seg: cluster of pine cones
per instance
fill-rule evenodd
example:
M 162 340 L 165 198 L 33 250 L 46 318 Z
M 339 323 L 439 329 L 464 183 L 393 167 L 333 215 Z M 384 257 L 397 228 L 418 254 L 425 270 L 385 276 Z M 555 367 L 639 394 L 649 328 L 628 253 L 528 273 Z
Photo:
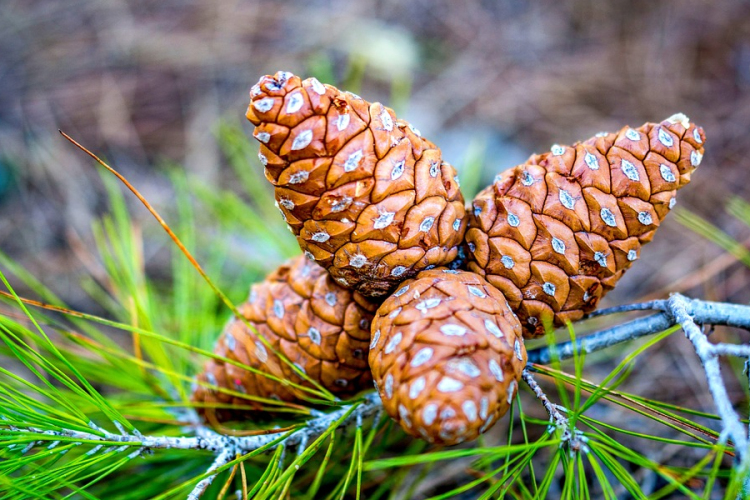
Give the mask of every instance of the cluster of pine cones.
M 688 183 L 703 154 L 704 132 L 680 113 L 662 122 L 601 134 L 571 146 L 553 145 L 551 150 L 501 174 L 467 206 L 459 187 L 456 169 L 441 158 L 441 150 L 388 108 L 310 78 L 305 81 L 285 71 L 263 78 L 252 88 L 247 117 L 254 125 L 266 178 L 274 185 L 278 209 L 305 253 L 276 269 L 266 280 L 252 287 L 250 297 L 239 309 L 254 331 L 234 317 L 218 340 L 216 353 L 251 367 L 252 371 L 212 359 L 201 376 L 193 399 L 209 406 L 247 404 L 247 400 L 205 387 L 209 384 L 260 397 L 291 401 L 305 397 L 301 386 L 313 387 L 310 380 L 342 398 L 376 385 L 387 412 L 409 433 L 434 443 L 453 444 L 476 438 L 509 410 L 527 360 L 523 339 L 544 335 L 545 326 L 566 324 L 589 313 L 631 265 L 675 202 L 675 191 Z M 204 409 L 219 419 L 236 417 L 236 412 Z

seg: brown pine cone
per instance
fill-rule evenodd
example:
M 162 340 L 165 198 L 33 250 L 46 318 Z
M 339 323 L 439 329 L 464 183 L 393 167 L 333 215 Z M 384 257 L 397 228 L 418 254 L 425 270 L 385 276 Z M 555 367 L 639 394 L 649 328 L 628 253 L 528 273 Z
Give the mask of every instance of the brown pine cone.
M 507 412 L 517 389 L 526 361 L 526 353 L 521 334 L 521 326 L 502 294 L 481 277 L 473 273 L 440 268 L 419 273 L 416 279 L 407 281 L 380 306 L 372 325 L 373 334 L 369 356 L 373 377 L 386 410 L 409 433 L 431 442 L 451 445 L 476 438 Z
M 429 267 L 446 264 L 455 259 L 465 232 L 466 223 L 464 202 L 459 187 L 456 170 L 442 159 L 440 150 L 405 121 L 396 119 L 393 111 L 379 103 L 370 103 L 351 93 L 340 91 L 313 78 L 303 80 L 287 72 L 279 72 L 274 76 L 264 76 L 251 90 L 251 100 L 246 116 L 256 127 L 253 135 L 261 143 L 259 156 L 268 179 L 275 187 L 276 200 L 282 214 L 306 255 L 328 270 L 338 283 L 371 297 L 384 296 L 404 280 Z
M 369 347 L 371 321 L 377 305 L 358 294 L 337 285 L 323 268 L 300 256 L 282 265 L 262 282 L 252 286 L 249 299 L 238 308 L 240 312 L 271 345 L 315 381 L 338 396 L 349 396 L 370 386 L 371 378 L 367 360 Z M 310 387 L 310 383 L 301 378 L 295 371 L 262 343 L 256 334 L 250 331 L 240 319 L 232 318 L 216 343 L 215 353 L 279 378 Z M 204 372 L 198 376 L 198 380 L 248 394 L 287 401 L 298 400 L 304 392 L 256 373 L 213 359 L 206 364 Z M 254 405 L 247 400 L 198 386 L 192 398 L 197 402 Z M 217 411 L 216 415 L 221 420 L 237 416 L 234 412 Z
M 674 203 L 676 190 L 688 183 L 703 154 L 704 132 L 679 113 L 659 124 L 648 123 L 636 129 L 625 127 L 617 133 L 603 133 L 573 146 L 553 146 L 551 152 L 532 156 L 526 163 L 499 175 L 493 184 L 478 194 L 472 204 L 466 240 L 469 247 L 469 269 L 483 276 L 503 293 L 521 320 L 526 337 L 544 335 L 544 323 L 564 324 L 567 320 L 574 321 L 595 309 L 602 296 L 614 287 L 621 276 L 639 256 L 641 246 L 651 240 L 655 231 Z

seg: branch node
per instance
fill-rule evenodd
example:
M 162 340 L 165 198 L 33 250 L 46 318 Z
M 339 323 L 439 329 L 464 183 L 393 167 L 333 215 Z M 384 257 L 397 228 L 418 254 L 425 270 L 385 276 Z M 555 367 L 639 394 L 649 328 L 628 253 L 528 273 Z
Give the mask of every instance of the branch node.
M 562 413 L 569 413 L 568 409 L 562 406 L 552 403 L 532 375 L 529 369 L 525 368 L 522 374 L 523 379 L 543 406 L 549 415 L 550 421 L 547 432 L 551 434 L 557 430 L 561 430 L 561 438 L 560 447 L 567 446 L 572 454 L 580 452 L 587 453 L 589 449 L 585 442 L 587 439 L 582 432 L 574 427 L 571 427 L 568 418 Z

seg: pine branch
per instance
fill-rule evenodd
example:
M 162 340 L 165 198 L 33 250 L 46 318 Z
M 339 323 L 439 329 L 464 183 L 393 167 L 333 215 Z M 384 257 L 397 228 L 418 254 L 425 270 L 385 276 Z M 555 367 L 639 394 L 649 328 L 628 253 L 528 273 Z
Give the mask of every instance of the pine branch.
M 581 432 L 571 426 L 568 419 L 563 413 L 566 409 L 552 403 L 532 375 L 528 368 L 525 368 L 522 375 L 523 379 L 546 410 L 550 418 L 550 425 L 548 430 L 551 434 L 555 429 L 562 429 L 561 441 L 569 446 L 570 450 L 574 452 L 585 448 L 585 443 L 586 439 Z
M 737 414 L 734 409 L 721 376 L 718 356 L 728 352 L 727 347 L 736 348 L 733 352 L 745 352 L 741 354 L 731 354 L 741 357 L 748 357 L 747 349 L 736 350 L 747 346 L 729 346 L 725 344 L 712 345 L 696 323 L 697 319 L 694 311 L 690 312 L 690 300 L 676 293 L 668 301 L 669 311 L 674 319 L 682 326 L 686 336 L 692 343 L 703 365 L 708 383 L 718 414 L 721 418 L 723 427 L 723 434 L 728 435 L 734 443 L 738 459 L 745 465 L 747 460 L 748 435 Z M 750 315 L 744 318 L 750 323 Z
M 747 465 L 748 434 L 732 406 L 721 378 L 718 357 L 727 356 L 750 358 L 750 347 L 725 344 L 711 344 L 697 325 L 727 325 L 750 330 L 750 306 L 694 300 L 675 293 L 670 299 L 614 308 L 603 312 L 608 314 L 636 310 L 657 310 L 659 313 L 622 324 L 579 339 L 529 351 L 528 356 L 529 363 L 548 364 L 554 359 L 568 359 L 578 352 L 589 353 L 662 331 L 679 324 L 685 331 L 704 367 L 709 386 L 724 428 L 722 435 L 733 440 L 743 467 Z M 51 441 L 85 442 L 100 446 L 133 446 L 138 453 L 149 450 L 176 448 L 209 451 L 217 457 L 207 473 L 219 468 L 238 454 L 242 455 L 263 448 L 270 450 L 282 445 L 291 448 L 301 448 L 322 434 L 338 421 L 342 427 L 380 413 L 382 404 L 376 392 L 358 402 L 343 406 L 329 413 L 318 412 L 300 428 L 290 431 L 285 436 L 278 433 L 239 437 L 221 435 L 201 425 L 194 412 L 190 412 L 184 420 L 193 428 L 194 435 L 178 437 L 141 435 L 139 432 L 116 434 L 92 425 L 95 432 L 84 432 L 73 430 L 47 430 L 0 425 L 0 434 L 21 436 L 33 434 L 32 442 Z M 567 419 L 562 413 L 562 409 L 549 401 L 526 369 L 523 377 L 545 407 L 555 425 L 567 428 Z M 214 476 L 208 476 L 197 485 L 190 498 L 199 498 Z M 573 445 L 574 430 L 569 440 Z
M 600 315 L 636 310 L 657 310 L 662 312 L 615 326 L 576 340 L 575 342 L 565 342 L 528 351 L 528 363 L 549 364 L 553 358 L 561 360 L 568 359 L 581 352 L 590 353 L 645 336 L 651 335 L 665 330 L 679 323 L 671 312 L 670 301 L 677 297 L 684 301 L 686 309 L 696 324 L 724 325 L 750 330 L 750 306 L 690 299 L 676 293 L 671 299 L 655 301 L 629 306 L 617 307 L 601 311 Z
M 270 445 L 275 441 L 279 441 L 267 449 L 273 449 L 282 443 L 288 447 L 304 446 L 307 442 L 323 433 L 335 422 L 341 418 L 354 407 L 349 417 L 345 419 L 344 425 L 365 418 L 378 412 L 382 407 L 377 393 L 366 395 L 363 401 L 343 406 L 330 413 L 316 412 L 316 417 L 307 421 L 303 428 L 288 433 L 287 439 L 279 440 L 280 434 L 276 433 L 237 437 L 219 434 L 197 422 L 197 418 L 190 417 L 188 423 L 194 427 L 195 436 L 155 436 L 143 435 L 138 432 L 131 434 L 115 434 L 92 424 L 96 432 L 83 432 L 69 429 L 53 430 L 45 430 L 31 427 L 25 428 L 0 423 L 0 435 L 26 436 L 31 435 L 38 441 L 52 441 L 62 439 L 67 442 L 86 443 L 97 445 L 114 445 L 135 447 L 145 450 L 170 449 L 203 450 L 219 455 L 228 450 L 233 457 L 235 453 L 245 454 Z
M 726 325 L 750 330 L 750 306 L 690 299 L 680 294 L 673 294 L 669 299 L 612 308 L 600 311 L 599 315 L 638 310 L 661 310 L 661 313 L 631 321 L 577 340 L 529 351 L 528 356 L 529 363 L 547 364 L 553 359 L 567 359 L 580 352 L 590 353 L 637 338 L 659 332 L 676 325 L 680 325 L 693 346 L 704 368 L 707 382 L 723 427 L 722 436 L 733 441 L 742 469 L 750 466 L 750 455 L 748 451 L 748 431 L 742 424 L 739 416 L 734 410 L 720 373 L 719 356 L 730 356 L 750 358 L 750 346 L 725 344 L 711 344 L 698 325 Z
M 212 474 L 201 480 L 195 487 L 188 496 L 186 500 L 198 500 L 214 480 L 216 474 Z M 227 463 L 232 460 L 231 449 L 224 449 L 217 457 L 206 473 L 210 474 Z

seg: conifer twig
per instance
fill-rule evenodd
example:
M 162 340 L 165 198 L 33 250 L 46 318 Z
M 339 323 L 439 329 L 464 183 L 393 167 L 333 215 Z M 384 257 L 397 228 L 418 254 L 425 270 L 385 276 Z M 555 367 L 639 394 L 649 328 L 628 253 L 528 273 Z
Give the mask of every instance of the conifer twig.
M 572 451 L 577 451 L 585 448 L 584 442 L 585 438 L 579 431 L 571 427 L 568 418 L 562 412 L 559 406 L 551 402 L 543 390 L 536 381 L 528 367 L 523 370 L 522 377 L 523 379 L 546 410 L 550 418 L 549 432 L 552 433 L 556 427 L 562 430 L 562 434 L 561 439 L 563 443 L 567 443 Z
M 736 449 L 736 456 L 743 466 L 750 466 L 748 430 L 742 424 L 739 416 L 734 410 L 720 373 L 719 356 L 732 356 L 750 359 L 750 345 L 712 344 L 697 325 L 726 325 L 750 330 L 750 306 L 690 299 L 680 294 L 673 294 L 669 299 L 612 308 L 601 313 L 614 313 L 639 310 L 660 310 L 660 313 L 616 326 L 576 340 L 529 351 L 528 356 L 529 363 L 547 364 L 553 359 L 567 359 L 579 352 L 591 353 L 607 347 L 665 330 L 679 324 L 693 346 L 704 368 L 708 385 L 723 427 L 722 436 L 731 439 Z M 549 409 L 544 400 L 540 398 L 545 408 Z
M 528 367 L 523 370 L 522 377 L 523 379 L 544 407 L 549 415 L 552 424 L 562 428 L 567 428 L 568 424 L 568 420 L 550 400 L 533 377 Z
M 16 439 L 21 435 L 34 434 L 34 440 L 44 443 L 56 441 L 60 438 L 67 442 L 85 442 L 97 445 L 141 448 L 150 450 L 165 449 L 204 450 L 219 455 L 229 450 L 232 457 L 236 453 L 245 454 L 269 445 L 280 438 L 281 432 L 238 437 L 220 434 L 196 422 L 194 418 L 188 417 L 186 423 L 194 429 L 195 436 L 154 436 L 138 434 L 125 434 L 113 433 L 96 426 L 96 432 L 86 432 L 68 429 L 52 430 L 45 430 L 32 427 L 22 428 L 0 422 L 0 436 L 12 434 Z M 351 410 L 353 405 L 343 405 L 334 411 L 327 413 L 315 412 L 315 417 L 307 421 L 306 425 L 288 433 L 288 437 L 268 448 L 272 449 L 282 443 L 286 446 L 294 448 L 323 433 L 334 423 Z M 377 392 L 366 395 L 362 402 L 354 403 L 356 406 L 344 423 L 345 424 L 368 417 L 378 412 L 382 406 Z
M 219 454 L 207 471 L 210 475 L 201 480 L 194 488 L 188 496 L 186 500 L 197 500 L 202 497 L 203 494 L 213 481 L 216 475 L 214 472 L 221 467 L 230 461 L 232 457 L 230 449 L 226 449 Z
M 621 312 L 625 310 L 657 310 L 662 312 L 618 325 L 578 339 L 574 342 L 565 342 L 528 351 L 528 363 L 549 364 L 554 358 L 561 360 L 573 357 L 575 353 L 584 352 L 588 354 L 615 345 L 663 331 L 678 324 L 671 313 L 669 303 L 671 299 L 647 302 L 648 308 L 629 309 L 615 308 L 609 310 L 613 312 Z M 724 325 L 750 330 L 750 306 L 690 299 L 675 293 L 672 297 L 681 297 L 696 324 Z
M 698 325 L 727 325 L 750 330 L 750 306 L 696 300 L 675 293 L 667 300 L 649 302 L 647 306 L 621 308 L 617 311 L 650 309 L 660 311 L 656 314 L 635 320 L 568 342 L 528 351 L 528 363 L 547 364 L 553 359 L 568 359 L 578 352 L 589 353 L 662 331 L 679 324 L 693 345 L 705 369 L 708 382 L 723 428 L 722 435 L 732 440 L 743 466 L 750 466 L 747 428 L 743 426 L 730 401 L 720 374 L 718 356 L 750 357 L 750 345 L 711 344 Z M 56 441 L 89 442 L 99 449 L 112 446 L 135 448 L 134 457 L 142 451 L 173 448 L 211 451 L 217 458 L 213 470 L 221 466 L 219 458 L 234 457 L 237 453 L 244 454 L 266 447 L 269 451 L 282 444 L 286 447 L 297 448 L 315 439 L 340 419 L 342 427 L 380 413 L 382 404 L 377 393 L 370 393 L 360 402 L 342 406 L 328 413 L 313 411 L 313 417 L 299 428 L 288 432 L 286 437 L 277 433 L 248 436 L 231 436 L 219 434 L 201 424 L 194 411 L 190 411 L 182 419 L 193 431 L 193 435 L 179 437 L 142 435 L 138 433 L 113 433 L 92 425 L 93 433 L 66 429 L 46 430 L 0 423 L 0 436 L 32 434 L 30 442 L 41 445 Z M 524 379 L 540 400 L 556 425 L 568 422 L 560 407 L 550 402 L 527 369 L 523 374 Z
M 691 301 L 682 295 L 673 294 L 668 301 L 669 311 L 675 321 L 680 324 L 687 338 L 693 345 L 703 365 L 710 391 L 718 414 L 721 419 L 725 434 L 734 442 L 737 457 L 744 466 L 748 458 L 748 434 L 738 415 L 734 409 L 721 376 L 719 360 L 720 355 L 731 355 L 747 358 L 750 354 L 745 346 L 721 344 L 711 344 L 706 336 L 697 325 L 695 313 L 690 311 Z

